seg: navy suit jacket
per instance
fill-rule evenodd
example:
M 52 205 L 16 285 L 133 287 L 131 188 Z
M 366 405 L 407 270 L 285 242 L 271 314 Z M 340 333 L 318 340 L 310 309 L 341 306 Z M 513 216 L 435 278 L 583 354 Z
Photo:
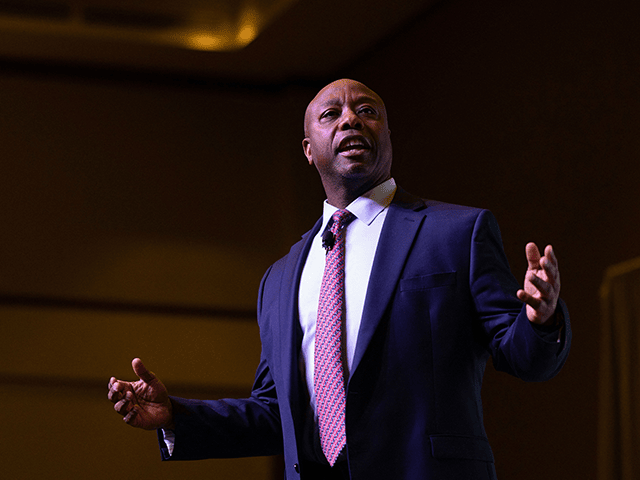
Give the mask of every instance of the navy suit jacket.
M 514 294 L 520 286 L 509 270 L 496 220 L 489 211 L 418 199 L 399 189 L 388 211 L 375 256 L 347 392 L 347 460 L 352 480 L 495 479 L 494 458 L 483 427 L 481 387 L 485 364 L 491 355 L 494 367 L 528 381 L 543 381 L 556 375 L 567 357 L 571 336 L 568 313 L 561 300 L 557 312 L 564 318 L 561 334 L 544 335 L 528 321 L 524 307 Z M 300 276 L 312 239 L 322 225 L 320 220 L 287 255 L 270 267 L 259 286 L 258 313 L 262 352 L 250 398 L 201 401 L 172 398 L 176 423 L 176 440 L 172 460 L 284 454 L 286 479 L 304 479 L 307 465 L 302 457 L 303 427 L 308 410 L 306 386 L 299 369 L 301 339 L 297 301 Z

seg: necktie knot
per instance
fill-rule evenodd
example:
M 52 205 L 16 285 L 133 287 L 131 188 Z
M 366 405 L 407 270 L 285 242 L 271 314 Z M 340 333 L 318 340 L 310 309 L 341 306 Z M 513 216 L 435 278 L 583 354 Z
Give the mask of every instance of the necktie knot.
M 334 235 L 336 234 L 346 226 L 354 219 L 355 219 L 355 215 L 349 211 L 345 209 L 341 209 L 336 211 L 332 216 L 332 224 L 330 229 Z
M 345 209 L 337 210 L 332 216 L 322 236 L 322 247 L 328 252 L 333 248 L 336 243 L 338 237 L 344 238 L 343 230 L 350 222 L 356 218 L 354 214 Z

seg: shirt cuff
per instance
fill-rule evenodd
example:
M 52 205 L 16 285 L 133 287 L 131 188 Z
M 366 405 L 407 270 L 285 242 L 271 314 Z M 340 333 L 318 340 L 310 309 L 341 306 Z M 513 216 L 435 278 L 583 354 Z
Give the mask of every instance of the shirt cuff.
M 556 341 L 557 343 L 561 343 L 562 335 L 565 324 L 565 319 L 563 310 L 559 302 L 554 315 L 555 319 L 550 324 L 542 325 L 531 323 L 538 335 L 547 341 Z
M 175 440 L 175 432 L 171 430 L 161 429 L 162 434 L 164 442 L 166 446 L 169 456 L 172 456 L 174 448 Z

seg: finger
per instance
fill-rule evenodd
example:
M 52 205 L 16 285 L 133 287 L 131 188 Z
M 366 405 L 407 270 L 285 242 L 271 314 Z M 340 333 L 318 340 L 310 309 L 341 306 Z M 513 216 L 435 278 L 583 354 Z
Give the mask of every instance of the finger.
M 557 265 L 547 256 L 545 256 L 541 258 L 540 263 L 542 268 L 547 272 L 555 272 L 559 269 L 557 269 Z
M 111 389 L 108 393 L 107 397 L 109 398 L 107 399 L 113 403 L 114 403 L 122 399 L 122 393 L 120 392 L 116 392 L 112 390 Z
M 119 413 L 123 415 L 127 414 L 134 406 L 136 404 L 136 400 L 134 395 L 131 391 L 127 391 L 123 399 L 118 402 L 114 405 L 114 409 Z
M 553 265 L 558 266 L 558 261 L 554 250 L 552 246 L 553 245 L 547 245 L 544 252 L 545 256 L 545 257 L 549 259 Z
M 537 289 L 541 297 L 547 297 L 551 294 L 553 290 L 553 286 L 548 282 L 536 275 L 530 272 L 527 276 L 527 280 Z
M 155 374 L 147 369 L 144 365 L 141 359 L 135 358 L 132 362 L 132 366 L 135 373 L 138 377 L 146 383 L 150 383 L 156 379 Z
M 115 377 L 111 377 L 108 384 L 108 396 L 109 400 L 111 400 L 113 392 L 113 386 L 116 381 Z
M 124 416 L 123 421 L 126 423 L 131 425 L 132 423 L 136 418 L 138 414 L 138 412 L 135 406 Z
M 125 415 L 128 414 L 132 407 L 132 404 L 129 399 L 125 398 L 115 403 L 114 408 L 115 411 L 121 415 Z
M 541 258 L 539 250 L 536 244 L 530 241 L 525 247 L 525 252 L 528 264 L 528 269 L 536 269 L 540 268 L 540 260 Z
M 543 257 L 541 260 L 541 264 L 547 277 L 547 281 L 552 285 L 555 285 L 559 283 L 559 271 L 556 265 L 553 264 L 551 260 L 548 259 L 548 257 Z
M 124 393 L 120 390 L 122 389 L 122 384 L 118 381 L 113 378 L 112 379 L 116 381 L 112 383 L 110 381 L 110 388 L 108 394 L 108 399 L 113 402 L 116 402 L 123 398 Z
M 558 261 L 552 246 L 548 245 L 545 250 L 545 257 L 541 261 L 546 272 L 550 283 L 559 291 L 560 285 L 560 274 L 558 265 Z
M 535 297 L 520 289 L 516 294 L 519 300 L 533 308 L 534 310 L 538 310 L 542 304 L 542 300 Z

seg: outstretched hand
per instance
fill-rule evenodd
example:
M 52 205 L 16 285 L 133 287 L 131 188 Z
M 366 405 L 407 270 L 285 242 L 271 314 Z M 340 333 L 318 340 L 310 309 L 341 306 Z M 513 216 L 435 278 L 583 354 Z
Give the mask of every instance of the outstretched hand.
M 148 430 L 162 428 L 173 429 L 173 419 L 172 408 L 166 388 L 151 371 L 147 370 L 140 358 L 135 358 L 132 362 L 134 373 L 139 377 L 139 381 L 131 382 L 122 381 L 112 377 L 109 382 L 108 398 L 114 405 L 115 411 L 124 416 L 123 420 L 131 426 Z
M 560 277 L 557 259 L 551 245 L 546 246 L 544 253 L 546 255 L 542 257 L 535 243 L 528 243 L 525 248 L 528 265 L 528 269 L 525 275 L 524 289 L 518 290 L 517 297 L 526 304 L 527 316 L 531 322 L 542 325 L 553 321 L 560 290 Z

